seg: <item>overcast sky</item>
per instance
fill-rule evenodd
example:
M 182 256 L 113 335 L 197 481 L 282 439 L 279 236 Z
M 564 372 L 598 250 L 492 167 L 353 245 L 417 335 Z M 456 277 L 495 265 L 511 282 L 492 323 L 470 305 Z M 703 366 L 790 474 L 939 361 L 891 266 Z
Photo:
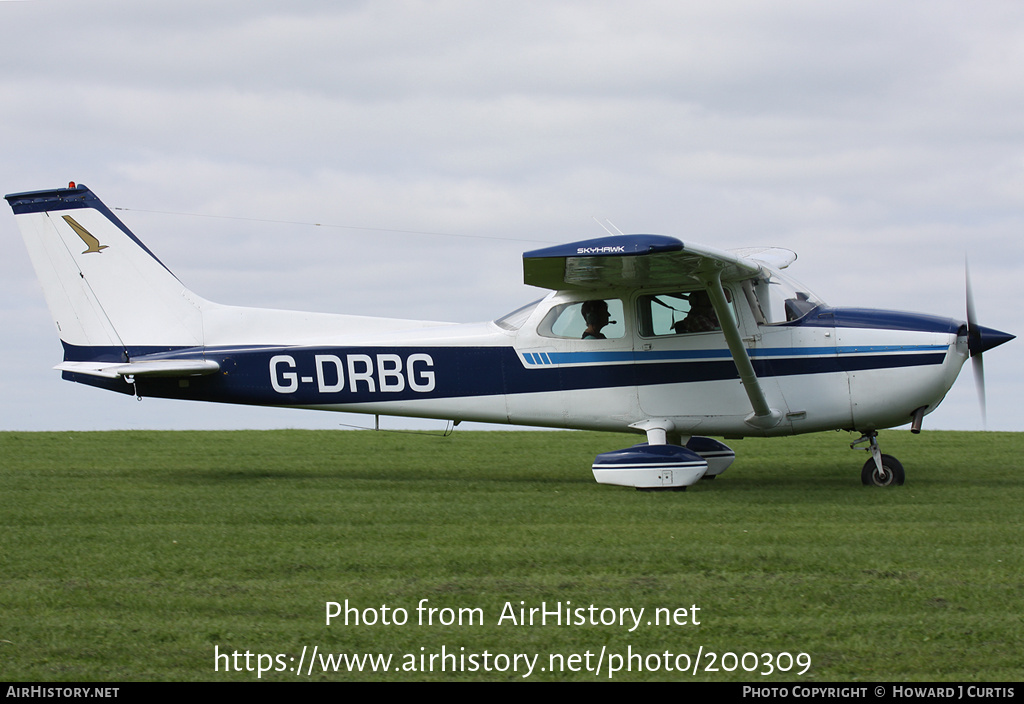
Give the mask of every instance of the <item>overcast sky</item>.
M 234 304 L 466 322 L 491 319 L 543 294 L 522 284 L 522 251 L 605 234 L 592 218 L 608 219 L 624 231 L 665 234 L 721 248 L 776 244 L 800 253 L 789 272 L 833 305 L 882 307 L 964 318 L 964 259 L 968 254 L 980 323 L 1016 334 L 1024 331 L 1021 295 L 1024 261 L 1024 4 L 1015 1 L 664 1 L 222 1 L 0 1 L 0 190 L 7 193 L 85 183 L 191 288 L 208 299 Z M 0 215 L 0 325 L 0 429 L 326 427 L 373 422 L 360 416 L 132 399 L 60 380 L 61 348 L 12 215 Z M 986 354 L 989 429 L 1024 430 L 1020 340 Z M 981 417 L 968 364 L 942 408 L 926 419 L 925 428 L 980 429 Z

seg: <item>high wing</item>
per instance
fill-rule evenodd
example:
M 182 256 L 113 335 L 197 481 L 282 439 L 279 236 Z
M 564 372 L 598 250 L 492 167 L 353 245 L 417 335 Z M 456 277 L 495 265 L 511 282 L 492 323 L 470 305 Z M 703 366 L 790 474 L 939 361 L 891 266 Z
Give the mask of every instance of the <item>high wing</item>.
M 685 289 L 704 287 L 709 279 L 718 278 L 726 282 L 752 278 L 760 273 L 761 267 L 756 259 L 701 245 L 686 244 L 675 237 L 642 234 L 613 236 L 544 248 L 523 253 L 525 284 L 556 290 L 670 286 Z
M 770 406 L 759 382 L 723 287 L 723 282 L 748 281 L 762 273 L 760 261 L 771 262 L 786 266 L 797 257 L 791 251 L 774 248 L 747 250 L 749 257 L 701 245 L 686 244 L 677 238 L 659 235 L 636 234 L 612 236 L 545 248 L 524 253 L 524 282 L 530 285 L 557 290 L 595 290 L 615 288 L 677 287 L 681 289 L 705 289 L 708 293 L 753 411 L 745 421 L 754 427 L 769 428 L 780 423 L 783 414 Z M 748 298 L 753 296 L 750 286 L 744 285 Z

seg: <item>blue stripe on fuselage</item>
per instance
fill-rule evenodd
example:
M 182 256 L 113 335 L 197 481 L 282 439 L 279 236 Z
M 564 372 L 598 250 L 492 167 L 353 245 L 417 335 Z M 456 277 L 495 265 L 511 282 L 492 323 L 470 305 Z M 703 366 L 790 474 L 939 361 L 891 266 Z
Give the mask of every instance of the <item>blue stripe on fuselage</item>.
M 639 352 L 587 353 L 587 363 L 575 367 L 551 364 L 524 366 L 522 358 L 511 346 L 499 347 L 361 347 L 341 348 L 275 347 L 155 349 L 143 358 L 201 358 L 218 362 L 221 371 L 212 375 L 186 378 L 137 378 L 135 388 L 118 379 L 109 379 L 64 371 L 66 379 L 123 392 L 150 396 L 264 405 L 308 405 L 361 403 L 548 392 L 738 379 L 735 365 L 725 349 L 701 353 L 702 359 L 690 358 L 693 353 Z M 752 359 L 756 373 L 761 378 L 941 364 L 948 350 L 940 345 L 902 347 L 884 346 L 849 348 L 841 354 L 820 353 L 827 348 L 762 350 Z M 70 348 L 78 360 L 103 358 L 120 361 L 120 351 L 91 348 Z M 129 350 L 133 361 L 140 361 L 139 350 Z M 550 359 L 568 353 L 547 353 Z
M 729 349 L 709 349 L 705 350 L 623 351 L 547 352 L 542 355 L 538 353 L 523 353 L 524 360 L 531 365 L 575 365 L 629 362 L 641 363 L 695 360 L 732 359 Z M 747 350 L 752 358 L 829 356 L 862 354 L 922 352 L 945 352 L 949 347 L 945 345 L 857 345 L 855 346 L 787 348 L 758 348 Z

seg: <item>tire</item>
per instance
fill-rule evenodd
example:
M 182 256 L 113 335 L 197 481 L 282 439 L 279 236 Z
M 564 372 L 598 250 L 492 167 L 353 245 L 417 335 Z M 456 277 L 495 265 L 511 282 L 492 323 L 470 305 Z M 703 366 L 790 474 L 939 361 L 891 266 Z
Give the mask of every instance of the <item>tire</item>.
M 904 469 L 900 462 L 890 455 L 881 454 L 883 473 L 879 473 L 873 458 L 869 459 L 862 468 L 862 483 L 867 486 L 883 487 L 904 485 L 905 475 Z

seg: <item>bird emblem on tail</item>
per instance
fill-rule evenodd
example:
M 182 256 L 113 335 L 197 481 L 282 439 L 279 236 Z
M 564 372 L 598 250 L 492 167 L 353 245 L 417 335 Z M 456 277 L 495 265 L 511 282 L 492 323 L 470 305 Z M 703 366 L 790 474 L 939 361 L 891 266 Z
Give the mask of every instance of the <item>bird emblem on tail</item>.
M 101 244 L 97 238 L 89 232 L 70 216 L 64 215 L 63 218 L 88 247 L 82 254 L 97 252 L 98 253 L 109 246 Z

